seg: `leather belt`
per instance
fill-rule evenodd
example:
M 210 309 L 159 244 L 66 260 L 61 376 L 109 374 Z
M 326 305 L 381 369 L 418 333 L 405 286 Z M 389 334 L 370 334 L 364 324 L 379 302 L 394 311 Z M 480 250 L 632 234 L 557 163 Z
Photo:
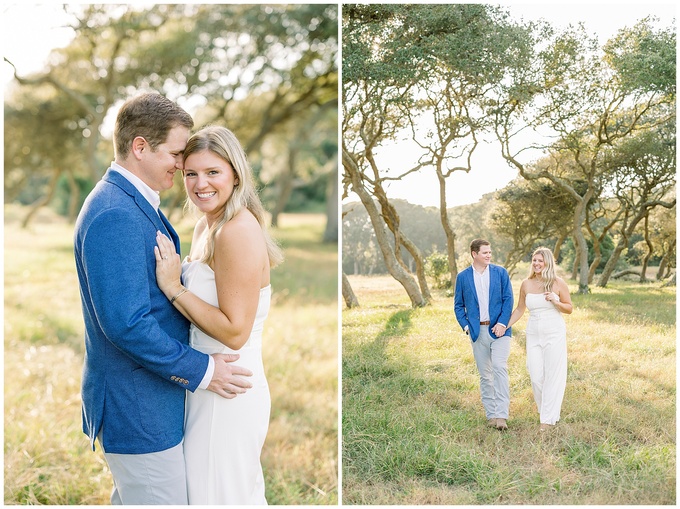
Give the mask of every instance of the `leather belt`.
M 483 321 L 479 323 L 481 324 L 479 325 L 490 325 L 490 321 Z

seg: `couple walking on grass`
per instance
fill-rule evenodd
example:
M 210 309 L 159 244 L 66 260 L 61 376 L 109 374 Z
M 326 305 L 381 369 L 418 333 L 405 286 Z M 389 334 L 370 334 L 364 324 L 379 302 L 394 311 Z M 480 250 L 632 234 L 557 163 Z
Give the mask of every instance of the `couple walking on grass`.
M 513 291 L 508 273 L 505 268 L 491 263 L 492 250 L 489 241 L 477 239 L 470 244 L 472 265 L 457 275 L 454 308 L 457 320 L 470 339 L 476 364 L 479 370 L 481 397 L 489 426 L 502 430 L 508 429 L 510 395 L 507 363 L 510 351 L 511 329 L 528 308 L 530 315 L 526 328 L 527 366 L 530 376 L 534 398 L 540 415 L 540 430 L 544 431 L 554 426 L 560 419 L 560 412 L 566 385 L 567 367 L 566 328 L 562 313 L 571 314 L 572 304 L 568 288 L 564 280 L 556 276 L 554 257 L 550 249 L 543 247 L 536 249 L 532 256 L 530 274 L 521 284 L 517 307 L 513 310 Z

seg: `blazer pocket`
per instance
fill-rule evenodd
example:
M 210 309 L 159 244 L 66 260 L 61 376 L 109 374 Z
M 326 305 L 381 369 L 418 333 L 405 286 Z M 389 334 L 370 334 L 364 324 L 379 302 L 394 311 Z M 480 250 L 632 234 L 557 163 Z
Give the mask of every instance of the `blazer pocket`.
M 144 368 L 137 368 L 132 372 L 134 385 L 138 404 L 140 425 L 144 431 L 150 435 L 163 435 L 180 432 L 183 430 L 185 390 L 166 381 Z

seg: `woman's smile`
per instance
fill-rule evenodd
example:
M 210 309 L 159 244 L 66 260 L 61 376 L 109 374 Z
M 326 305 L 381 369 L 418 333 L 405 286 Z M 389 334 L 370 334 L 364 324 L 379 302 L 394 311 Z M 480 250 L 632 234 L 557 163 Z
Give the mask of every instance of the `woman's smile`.
M 219 214 L 223 211 L 234 190 L 236 179 L 235 173 L 232 167 L 228 162 L 209 151 L 203 150 L 189 155 L 184 162 L 184 179 L 186 190 L 192 201 L 202 212 L 210 215 Z

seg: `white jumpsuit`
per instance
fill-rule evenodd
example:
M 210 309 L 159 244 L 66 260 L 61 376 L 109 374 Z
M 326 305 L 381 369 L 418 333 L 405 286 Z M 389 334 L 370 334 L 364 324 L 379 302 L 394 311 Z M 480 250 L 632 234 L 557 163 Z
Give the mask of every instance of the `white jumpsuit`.
M 526 329 L 527 368 L 529 372 L 535 401 L 539 410 L 541 424 L 547 424 L 554 425 L 560 418 L 561 407 L 566 387 L 567 366 L 566 326 L 562 314 L 552 303 L 545 300 L 544 294 L 536 294 L 528 293 L 526 297 L 526 306 L 530 313 Z

